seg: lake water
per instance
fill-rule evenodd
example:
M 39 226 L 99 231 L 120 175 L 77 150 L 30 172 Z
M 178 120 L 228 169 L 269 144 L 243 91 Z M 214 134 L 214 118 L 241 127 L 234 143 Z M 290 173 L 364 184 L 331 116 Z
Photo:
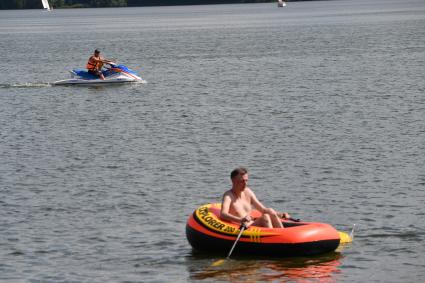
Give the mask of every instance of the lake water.
M 0 124 L 0 282 L 333 282 L 421 282 L 425 274 L 425 120 L 425 2 L 421 0 L 341 0 L 291 2 L 284 8 L 277 8 L 275 3 L 257 4 L 99 9 L 0 11 Z M 264 204 L 305 220 L 330 223 L 339 230 L 348 231 L 356 224 L 355 241 L 337 252 L 319 257 L 279 259 L 237 257 L 216 269 L 210 265 L 221 256 L 193 253 L 185 237 L 185 222 L 194 209 L 203 204 L 220 201 L 222 192 L 230 187 L 229 173 L 235 166 L 246 166 L 250 171 L 250 185 Z M 95 48 L 101 49 L 104 55 L 137 70 L 148 83 L 106 87 L 54 87 L 49 83 L 68 77 L 67 69 L 82 68 Z

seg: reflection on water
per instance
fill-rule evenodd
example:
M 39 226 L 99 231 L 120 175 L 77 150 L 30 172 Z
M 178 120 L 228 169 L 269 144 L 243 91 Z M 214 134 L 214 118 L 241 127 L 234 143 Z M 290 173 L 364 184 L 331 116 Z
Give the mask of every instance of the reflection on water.
M 199 266 L 191 266 L 190 275 L 192 280 L 200 280 L 211 279 L 220 281 L 239 282 L 296 282 L 300 283 L 309 282 L 314 282 L 329 283 L 338 281 L 338 276 L 340 272 L 339 266 L 343 257 L 340 252 L 335 252 L 320 256 L 304 258 L 264 259 L 249 259 L 245 258 L 231 259 L 227 260 L 223 265 L 216 267 L 209 266 L 203 269 L 198 269 Z M 193 254 L 194 262 L 199 261 L 201 256 Z

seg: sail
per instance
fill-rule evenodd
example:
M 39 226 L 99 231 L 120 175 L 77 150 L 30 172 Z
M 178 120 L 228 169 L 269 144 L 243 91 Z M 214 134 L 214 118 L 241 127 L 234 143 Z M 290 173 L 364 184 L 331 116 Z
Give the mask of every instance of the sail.
M 286 6 L 286 3 L 282 0 L 278 0 L 278 7 L 282 7 Z
M 48 0 L 41 0 L 42 4 L 43 4 L 43 8 L 47 10 L 51 10 L 50 6 L 48 2 Z

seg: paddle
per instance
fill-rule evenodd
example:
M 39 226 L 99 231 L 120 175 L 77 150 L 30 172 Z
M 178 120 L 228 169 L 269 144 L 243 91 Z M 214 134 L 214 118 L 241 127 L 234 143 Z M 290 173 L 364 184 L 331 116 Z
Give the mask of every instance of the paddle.
M 285 217 L 290 215 L 287 213 L 278 213 L 279 218 L 281 218 L 283 220 L 289 220 L 294 222 L 298 222 L 302 221 L 300 219 L 296 219 L 291 217 Z
M 340 236 L 340 244 L 351 243 L 353 240 L 354 236 L 354 232 L 355 226 L 357 224 L 353 224 L 353 227 L 350 233 L 351 234 L 349 234 L 345 232 L 338 231 L 338 232 Z
M 240 227 L 240 231 L 235 241 L 226 258 L 224 259 L 219 260 L 213 263 L 212 266 L 218 266 L 222 265 L 225 261 L 227 259 L 229 259 L 235 247 L 241 236 L 243 232 L 247 227 L 245 223 L 242 223 Z

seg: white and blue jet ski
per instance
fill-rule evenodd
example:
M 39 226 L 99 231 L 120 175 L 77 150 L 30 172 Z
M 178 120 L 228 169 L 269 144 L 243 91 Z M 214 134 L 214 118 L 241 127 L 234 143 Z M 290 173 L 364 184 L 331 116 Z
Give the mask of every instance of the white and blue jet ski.
M 90 73 L 85 69 L 75 69 L 70 71 L 72 78 L 70 79 L 62 80 L 54 82 L 53 85 L 99 85 L 108 84 L 131 83 L 136 82 L 143 83 L 147 83 L 138 74 L 124 65 L 117 65 L 114 63 L 107 63 L 111 67 L 102 69 L 105 80 L 100 79 L 99 76 Z

